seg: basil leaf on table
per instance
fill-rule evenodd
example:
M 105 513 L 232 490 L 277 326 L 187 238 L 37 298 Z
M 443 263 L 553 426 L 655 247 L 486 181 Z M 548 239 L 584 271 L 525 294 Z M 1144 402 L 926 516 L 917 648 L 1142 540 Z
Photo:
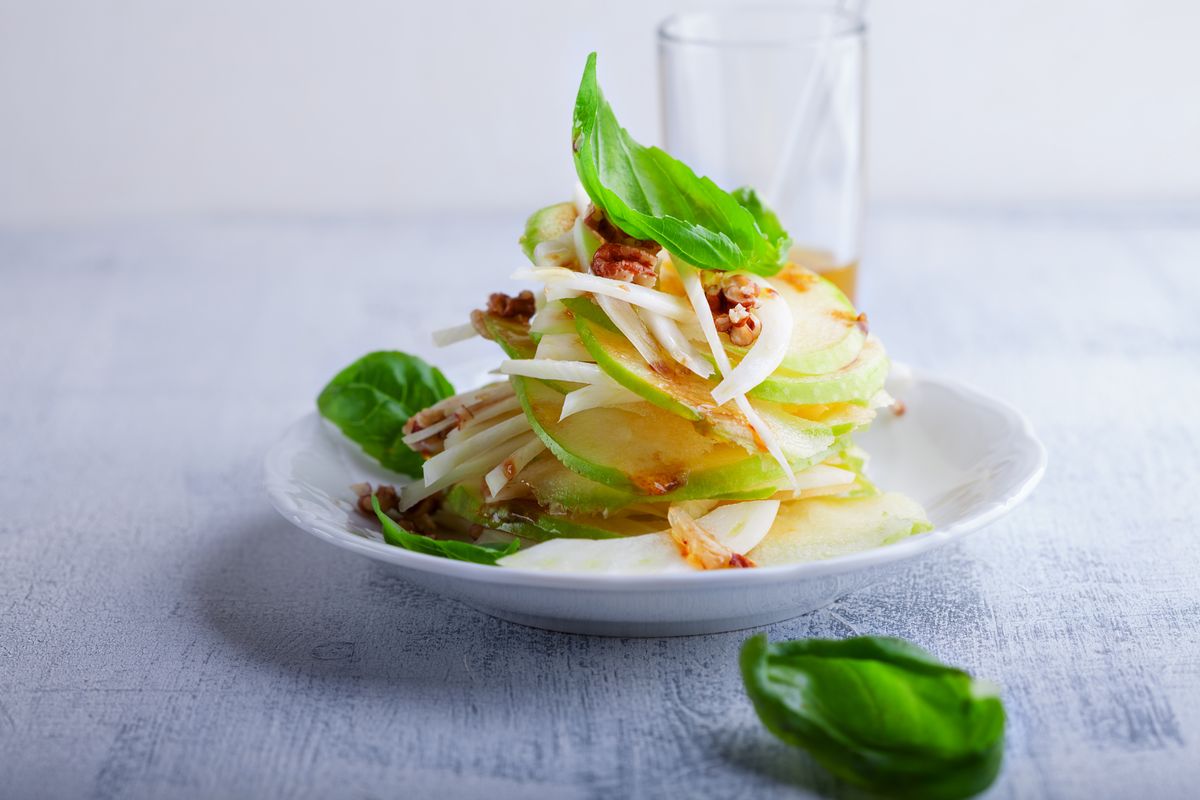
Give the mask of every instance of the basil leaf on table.
M 819 763 L 847 782 L 890 796 L 947 800 L 969 797 L 987 788 L 996 777 L 1002 758 L 1005 715 L 1002 703 L 987 683 L 976 681 L 964 671 L 939 663 L 931 654 L 903 640 L 885 637 L 860 637 L 838 641 L 817 639 L 771 643 L 761 634 L 744 643 L 740 661 L 746 689 L 762 722 L 781 740 L 808 750 Z
M 382 526 L 385 540 L 388 544 L 412 551 L 429 555 L 487 565 L 495 565 L 498 559 L 516 552 L 519 548 L 519 541 L 514 539 L 506 545 L 479 545 L 453 540 L 439 540 L 406 530 L 382 512 L 377 498 L 372 494 L 372 506 Z
M 720 270 L 743 269 L 763 275 L 775 274 L 781 267 L 778 248 L 759 227 L 753 214 L 708 178 L 698 177 L 690 168 L 658 148 L 641 146 L 619 125 L 596 80 L 596 53 L 589 54 L 574 108 L 572 139 L 577 175 L 591 199 L 614 224 L 633 237 L 654 240 L 674 256 L 696 267 Z
M 441 372 L 418 357 L 397 351 L 379 351 L 366 355 L 339 372 L 317 397 L 319 412 L 336 425 L 344 434 L 385 467 L 410 476 L 420 476 L 424 459 L 403 442 L 403 426 L 412 415 L 454 394 L 454 388 Z

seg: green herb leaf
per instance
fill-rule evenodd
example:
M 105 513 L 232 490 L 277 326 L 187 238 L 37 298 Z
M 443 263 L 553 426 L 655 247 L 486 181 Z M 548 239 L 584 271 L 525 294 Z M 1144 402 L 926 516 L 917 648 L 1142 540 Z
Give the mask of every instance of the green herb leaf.
M 696 176 L 690 168 L 658 148 L 641 146 L 619 125 L 596 80 L 596 53 L 592 53 L 588 58 L 575 105 L 572 138 L 576 171 L 591 200 L 614 224 L 633 237 L 654 240 L 678 258 L 697 267 L 721 270 L 743 269 L 765 275 L 775 274 L 780 267 L 779 248 L 759 227 L 753 214 L 709 179 Z
M 968 797 L 984 790 L 995 779 L 1002 757 L 1005 716 L 1002 703 L 987 683 L 976 681 L 961 670 L 941 664 L 931 654 L 903 640 L 884 637 L 861 637 L 838 641 L 814 639 L 769 644 L 761 634 L 748 640 L 741 651 L 741 668 L 746 688 L 762 722 L 784 741 L 808 750 L 817 761 L 843 780 L 889 796 L 949 800 Z
M 339 372 L 322 391 L 317 400 L 319 412 L 385 467 L 412 476 L 421 475 L 423 459 L 402 441 L 404 425 L 412 415 L 454 394 L 454 388 L 441 372 L 417 357 L 399 351 L 380 351 L 366 355 Z
M 751 213 L 761 232 L 775 248 L 781 262 L 786 261 L 788 249 L 791 243 L 788 233 L 782 226 L 775 212 L 766 206 L 761 200 L 754 189 L 750 187 L 742 187 L 736 190 L 731 194 L 741 206 Z
M 420 534 L 407 531 L 381 511 L 377 497 L 372 494 L 372 506 L 382 526 L 385 540 L 388 544 L 423 554 L 487 565 L 495 565 L 498 559 L 516 552 L 519 548 L 519 542 L 516 538 L 506 545 L 479 545 L 453 540 L 439 540 Z

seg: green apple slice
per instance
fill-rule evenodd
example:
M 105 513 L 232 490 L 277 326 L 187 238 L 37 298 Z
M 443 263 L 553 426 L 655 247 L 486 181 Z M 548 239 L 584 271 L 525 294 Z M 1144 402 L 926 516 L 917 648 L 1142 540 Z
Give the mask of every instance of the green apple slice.
M 622 538 L 592 541 L 560 539 L 524 548 L 498 562 L 500 566 L 564 572 L 645 573 L 679 572 L 696 571 L 685 560 L 668 532 L 660 531 Z M 727 505 L 717 508 L 699 519 L 699 524 L 719 541 L 739 553 L 757 544 L 769 529 L 778 507 L 777 501 L 759 501 Z
M 535 432 L 565 467 L 596 482 L 650 496 L 671 494 L 693 498 L 709 498 L 758 487 L 767 482 L 777 486 L 782 474 L 776 462 L 752 441 L 749 446 L 715 437 L 704 427 L 648 404 L 595 408 L 560 420 L 563 397 L 539 382 L 513 376 L 510 380 Z M 782 413 L 778 419 L 767 419 L 793 469 L 804 469 L 833 445 L 836 438 L 825 425 Z
M 531 337 L 528 322 L 509 318 L 503 318 L 486 312 L 483 316 L 483 324 L 489 335 L 500 347 L 509 358 L 516 359 L 526 359 L 533 358 L 536 351 L 536 344 Z
M 791 343 L 781 365 L 782 370 L 807 375 L 818 375 L 836 371 L 854 361 L 866 340 L 866 334 L 858 323 L 858 314 L 853 305 L 833 283 L 806 269 L 791 265 L 767 280 L 787 303 L 793 318 Z M 748 350 L 733 344 L 725 339 L 725 350 L 740 359 Z
M 623 516 L 605 517 L 590 515 L 552 513 L 531 500 L 512 500 L 496 504 L 485 504 L 481 491 L 475 486 L 464 483 L 455 486 L 447 493 L 445 503 L 450 511 L 488 529 L 503 531 L 529 540 L 544 541 L 557 538 L 598 539 L 638 535 L 661 529 L 661 520 L 649 520 Z
M 839 498 L 823 497 L 783 502 L 773 525 L 766 537 L 747 555 L 761 566 L 796 563 L 827 559 L 885 545 L 933 528 L 919 504 L 897 492 L 868 496 Z
M 699 422 L 717 437 L 740 445 L 749 452 L 762 452 L 764 448 L 743 414 L 731 403 L 719 407 L 710 395 L 716 381 L 700 377 L 680 365 L 669 364 L 658 370 L 651 367 L 594 303 L 584 297 L 562 301 L 573 314 L 581 342 L 598 365 L 608 376 L 656 406 L 684 419 Z M 854 423 L 862 414 L 830 415 L 828 419 L 814 421 L 774 403 L 755 401 L 754 407 L 770 427 L 789 461 L 804 460 L 828 447 L 834 436 L 864 423 Z
M 748 393 L 751 398 L 787 404 L 804 405 L 867 401 L 883 388 L 889 369 L 889 363 L 884 349 L 876 338 L 868 337 L 857 358 L 837 371 L 821 375 L 803 375 L 780 371 L 773 374 Z
M 534 261 L 534 251 L 538 244 L 563 236 L 570 231 L 578 214 L 575 205 L 570 202 L 563 202 L 546 207 L 534 212 L 527 220 L 524 232 L 519 241 L 523 251 L 530 261 Z

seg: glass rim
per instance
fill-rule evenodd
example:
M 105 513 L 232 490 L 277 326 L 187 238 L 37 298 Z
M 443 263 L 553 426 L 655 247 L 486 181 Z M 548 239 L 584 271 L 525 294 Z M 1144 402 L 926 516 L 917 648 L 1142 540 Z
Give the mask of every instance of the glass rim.
M 796 4 L 758 4 L 719 9 L 677 12 L 664 19 L 657 28 L 657 37 L 660 44 L 725 49 L 737 48 L 808 49 L 827 43 L 862 37 L 868 29 L 863 14 L 837 2 L 815 2 Z M 682 23 L 693 20 L 764 16 L 768 14 L 776 14 L 792 18 L 832 18 L 839 22 L 830 32 L 797 35 L 764 33 L 742 38 L 720 35 L 696 35 L 681 33 L 677 30 Z

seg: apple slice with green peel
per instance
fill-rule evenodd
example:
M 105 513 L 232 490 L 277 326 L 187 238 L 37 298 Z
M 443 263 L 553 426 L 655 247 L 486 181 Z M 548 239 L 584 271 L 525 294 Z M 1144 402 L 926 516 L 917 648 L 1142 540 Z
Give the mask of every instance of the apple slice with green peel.
M 750 398 L 794 405 L 828 404 L 847 402 L 866 402 L 883 388 L 889 369 L 889 362 L 882 346 L 876 338 L 868 337 L 857 358 L 837 371 L 821 375 L 803 375 L 777 371 L 748 393 Z
M 575 317 L 575 325 L 584 347 L 603 371 L 620 385 L 675 415 L 705 424 L 716 437 L 742 445 L 749 452 L 763 452 L 762 444 L 742 413 L 732 404 L 716 405 L 712 395 L 715 380 L 703 378 L 680 365 L 668 365 L 658 371 L 649 366 L 624 336 L 619 333 L 599 307 L 585 297 L 562 301 Z M 857 404 L 823 404 L 821 408 L 788 407 L 775 403 L 756 401 L 754 407 L 770 427 L 789 461 L 807 459 L 812 453 L 826 449 L 833 438 L 868 424 L 875 416 L 874 411 Z
M 622 538 L 590 541 L 577 539 L 557 539 L 525 548 L 500 560 L 498 564 L 505 567 L 571 572 L 638 573 L 688 572 L 697 570 L 682 557 L 678 546 L 668 532 L 661 531 Z M 716 539 L 737 552 L 752 547 L 763 538 L 770 527 L 779 505 L 777 501 L 756 501 L 721 506 L 696 521 Z
M 504 318 L 488 313 L 484 313 L 482 318 L 484 327 L 488 334 L 500 347 L 509 358 L 516 359 L 526 359 L 533 358 L 536 351 L 536 344 L 531 337 L 528 323 L 509 318 Z
M 538 244 L 562 237 L 571 231 L 578 212 L 573 203 L 565 202 L 552 205 L 535 211 L 527 220 L 524 232 L 519 241 L 522 249 L 531 262 L 535 261 L 534 251 Z
M 600 368 L 617 382 L 657 406 L 684 419 L 702 423 L 717 437 L 739 444 L 749 452 L 763 452 L 765 448 L 740 410 L 731 404 L 719 407 L 710 395 L 716 381 L 702 378 L 678 364 L 669 364 L 658 370 L 651 368 L 594 303 L 586 298 L 573 298 L 562 302 L 574 315 L 580 340 Z M 789 462 L 808 459 L 812 454 L 827 449 L 833 437 L 870 422 L 872 415 L 868 409 L 844 407 L 821 410 L 821 418 L 802 413 L 804 409 L 788 408 L 771 402 L 755 401 L 754 408 L 771 428 Z
M 769 534 L 747 555 L 761 566 L 796 563 L 827 559 L 885 545 L 933 528 L 919 504 L 897 492 L 868 496 L 840 498 L 824 497 L 783 502 Z
M 805 375 L 818 375 L 836 371 L 854 361 L 866 341 L 866 334 L 858 322 L 858 314 L 853 305 L 835 285 L 813 272 L 790 264 L 768 280 L 786 302 L 792 314 L 793 324 L 791 342 L 780 369 Z M 723 337 L 726 351 L 737 358 L 744 356 L 748 349 L 733 344 Z
M 604 485 L 626 489 L 642 495 L 662 495 L 696 479 L 707 471 L 735 468 L 740 462 L 750 460 L 742 448 L 705 436 L 690 422 L 648 404 L 631 406 L 595 408 L 560 420 L 563 398 L 537 381 L 514 376 L 510 380 L 534 430 L 552 452 L 567 468 Z
M 651 496 L 672 494 L 687 499 L 712 497 L 778 483 L 782 470 L 762 449 L 716 438 L 706 428 L 648 404 L 595 408 L 560 420 L 563 397 L 537 382 L 514 376 L 510 379 L 534 431 L 564 466 L 593 481 Z M 826 426 L 789 415 L 768 421 L 794 469 L 803 469 L 828 450 L 836 441 Z
M 620 512 L 631 506 L 648 502 L 673 502 L 693 499 L 750 500 L 770 498 L 784 486 L 784 477 L 778 465 L 771 459 L 756 459 L 762 469 L 757 472 L 747 468 L 729 472 L 721 486 L 690 484 L 663 496 L 648 498 L 644 495 L 625 489 L 608 486 L 586 478 L 566 468 L 550 453 L 544 453 L 518 474 L 514 480 L 526 486 L 540 504 L 556 512 L 562 510 L 585 514 L 609 515 Z M 814 459 L 814 465 L 836 456 L 838 450 L 850 446 L 849 438 L 837 441 L 833 448 Z
M 511 500 L 495 504 L 484 504 L 482 493 L 476 486 L 463 483 L 453 487 L 446 495 L 445 507 L 454 513 L 488 529 L 503 531 L 529 540 L 544 541 L 557 538 L 600 539 L 639 535 L 661 529 L 661 519 L 641 519 L 628 516 L 615 516 L 607 518 L 593 515 L 552 513 L 531 500 Z

